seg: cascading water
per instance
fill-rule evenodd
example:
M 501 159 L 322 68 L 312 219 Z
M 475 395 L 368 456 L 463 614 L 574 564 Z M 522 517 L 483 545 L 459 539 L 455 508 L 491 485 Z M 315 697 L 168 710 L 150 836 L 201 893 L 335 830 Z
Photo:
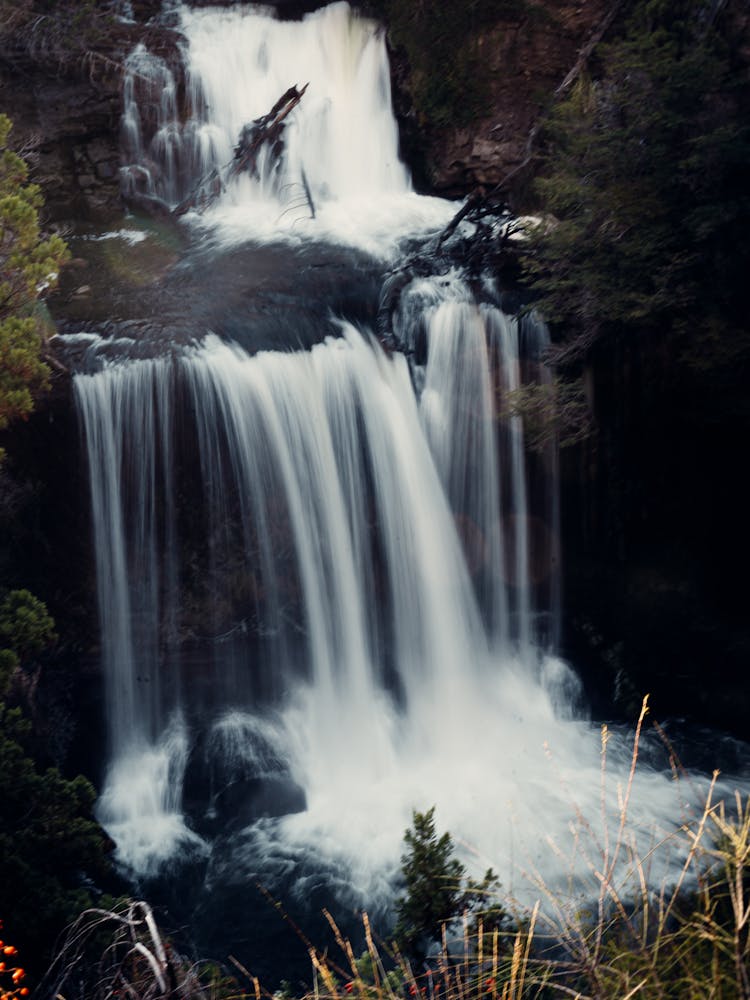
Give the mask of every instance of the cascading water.
M 542 361 L 548 333 L 539 319 L 505 316 L 491 293 L 479 304 L 459 274 L 413 281 L 401 294 L 393 328 L 406 354 L 387 354 L 364 328 L 329 318 L 312 350 L 248 352 L 213 335 L 150 359 L 96 362 L 96 343 L 87 341 L 87 372 L 74 380 L 88 456 L 110 739 L 108 771 L 98 813 L 118 844 L 119 859 L 135 875 L 154 875 L 168 858 L 202 859 L 207 889 L 262 880 L 273 891 L 306 894 L 321 879 L 355 905 L 389 904 L 402 836 L 414 809 L 438 805 L 438 823 L 472 848 L 477 868 L 495 865 L 508 884 L 519 861 L 556 883 L 560 864 L 544 838 L 574 839 L 568 824 L 576 812 L 594 839 L 618 813 L 617 779 L 626 769 L 627 749 L 613 737 L 609 753 L 614 782 L 602 790 L 599 741 L 577 711 L 577 679 L 554 654 L 561 620 L 557 451 L 529 452 L 521 419 L 507 403 L 522 385 L 550 378 Z M 208 172 L 230 161 L 240 128 L 265 113 L 288 86 L 310 84 L 286 131 L 282 155 L 261 162 L 257 176 L 236 178 L 193 230 L 215 242 L 331 236 L 381 251 L 396 246 L 385 203 L 399 205 L 401 233 L 450 216 L 453 208 L 414 196 L 398 158 L 383 39 L 376 26 L 336 3 L 298 23 L 281 23 L 254 7 L 180 12 L 187 43 L 188 115 L 180 122 L 174 81 L 166 64 L 138 48 L 129 61 L 123 125 L 126 185 L 175 204 Z M 669 826 L 682 808 L 680 789 L 645 766 L 636 776 L 630 821 L 648 840 L 654 822 Z M 294 225 L 295 199 L 303 172 L 320 213 L 314 224 Z M 290 320 L 287 343 L 300 342 Z
M 412 351 L 424 350 L 427 363 L 419 372 L 421 414 L 430 445 L 464 544 L 467 560 L 479 582 L 479 596 L 495 642 L 517 641 L 524 655 L 533 658 L 533 650 L 541 645 L 554 650 L 559 632 L 559 522 L 556 448 L 536 457 L 525 453 L 522 420 L 510 412 L 502 422 L 497 419 L 502 400 L 520 389 L 522 363 L 526 370 L 525 382 L 543 382 L 550 377 L 541 357 L 550 341 L 546 327 L 534 314 L 518 319 L 489 304 L 478 306 L 461 280 L 450 276 L 439 281 L 427 280 L 416 282 L 401 298 L 397 323 L 400 340 Z M 530 504 L 528 478 L 533 472 L 540 481 L 533 498 L 537 506 Z M 501 441 L 503 462 L 499 461 Z
M 195 415 L 203 494 L 192 501 L 204 514 L 208 549 L 203 572 L 223 598 L 206 611 L 216 633 L 229 625 L 226 607 L 267 634 L 265 663 L 252 662 L 250 649 L 243 663 L 212 680 L 217 707 L 253 709 L 253 689 L 243 672 L 273 670 L 276 696 L 303 700 L 306 719 L 293 727 L 311 743 L 294 757 L 292 771 L 303 789 L 334 772 L 342 741 L 358 743 L 389 772 L 397 765 L 402 740 L 390 727 L 411 729 L 426 704 L 436 712 L 460 699 L 470 676 L 485 674 L 492 649 L 520 644 L 525 658 L 532 656 L 528 575 L 506 587 L 493 403 L 485 397 L 464 422 L 438 423 L 435 412 L 476 405 L 477 397 L 466 393 L 466 367 L 478 366 L 475 376 L 487 389 L 491 377 L 482 316 L 476 306 L 445 302 L 427 322 L 438 346 L 431 348 L 422 403 L 430 396 L 425 434 L 404 358 L 389 359 L 352 328 L 305 354 L 247 354 L 215 342 L 181 359 L 133 362 L 75 378 L 89 452 L 104 649 L 108 669 L 113 756 L 153 755 L 159 733 L 171 724 L 169 743 L 182 761 L 182 744 L 174 738 L 173 710 L 193 707 L 178 676 L 160 681 L 159 637 L 165 624 L 180 618 L 172 581 L 186 571 L 176 566 L 174 428 L 171 401 L 181 383 Z M 470 504 L 451 508 L 451 468 L 460 462 Z M 471 576 L 492 596 L 488 628 L 484 627 Z M 525 468 L 513 459 L 511 495 L 525 497 Z M 161 786 L 173 805 L 184 767 L 177 767 L 174 780 Z M 460 338 L 471 312 L 481 331 L 478 339 Z M 327 760 L 318 735 L 336 731 Z M 509 626 L 509 589 L 516 590 L 514 630 Z M 442 351 L 446 329 L 453 329 L 454 351 Z M 230 571 L 242 576 L 233 593 L 224 578 Z M 469 459 L 477 437 L 482 445 L 475 464 Z M 429 715 L 422 722 L 429 728 L 438 722 Z
M 438 802 L 441 820 L 496 865 L 508 865 L 519 841 L 543 868 L 542 836 L 549 828 L 565 832 L 574 775 L 578 807 L 589 817 L 599 813 L 599 752 L 586 723 L 570 719 L 577 688 L 568 668 L 543 649 L 554 629 L 545 625 L 557 557 L 555 544 L 540 545 L 526 568 L 519 560 L 532 549 L 529 463 L 520 450 L 520 428 L 498 426 L 494 394 L 518 382 L 519 327 L 495 307 L 472 304 L 461 285 L 459 299 L 447 299 L 438 284 L 420 318 L 427 331 L 427 359 L 420 405 L 403 355 L 386 356 L 378 345 L 348 324 L 309 352 L 248 354 L 214 338 L 174 359 L 121 364 L 75 380 L 89 453 L 99 578 L 110 582 L 100 596 L 114 753 L 99 811 L 128 866 L 148 874 L 174 852 L 210 853 L 209 880 L 240 879 L 261 873 L 270 884 L 293 857 L 297 889 L 311 873 L 328 872 L 351 901 L 383 904 L 411 807 Z M 644 773 L 634 813 L 642 823 L 674 814 L 675 800 L 661 774 Z M 178 633 L 202 628 L 211 653 L 179 659 L 156 642 L 166 621 Z M 186 766 L 204 774 L 208 790 L 182 804 Z M 190 495 L 191 515 L 182 535 L 175 497 Z M 150 682 L 167 665 L 173 673 L 160 687 Z M 558 754 L 554 767 L 546 757 L 545 740 Z M 181 400 L 180 427 L 176 422 L 172 398 Z M 549 498 L 541 496 L 535 519 L 540 520 Z M 418 283 L 413 296 L 424 301 L 425 284 Z M 553 881 L 555 856 L 547 856 L 548 874 Z M 218 815 L 223 838 L 212 841 Z
M 163 59 L 138 47 L 128 60 L 124 96 L 123 132 L 125 165 L 122 171 L 125 192 L 140 190 L 174 205 L 189 196 L 203 178 L 218 196 L 204 218 L 228 239 L 271 239 L 325 236 L 378 253 L 392 249 L 396 235 L 405 236 L 444 224 L 453 210 L 442 200 L 414 196 L 408 172 L 399 159 L 397 127 L 391 110 L 390 77 L 383 30 L 374 22 L 354 14 L 346 2 L 332 3 L 298 22 L 278 21 L 262 8 L 180 9 L 180 29 L 186 39 L 187 112 L 181 113 L 176 101 L 177 83 Z M 291 86 L 308 88 L 286 124 L 280 141 L 262 149 L 255 169 L 227 178 L 243 128 L 263 117 Z

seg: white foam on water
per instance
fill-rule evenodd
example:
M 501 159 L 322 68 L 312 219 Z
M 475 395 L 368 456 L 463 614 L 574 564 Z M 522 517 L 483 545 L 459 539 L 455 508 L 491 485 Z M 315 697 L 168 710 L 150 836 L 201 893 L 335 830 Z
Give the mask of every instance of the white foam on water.
M 97 804 L 97 817 L 116 843 L 116 860 L 125 868 L 141 876 L 155 875 L 169 860 L 181 855 L 206 856 L 209 846 L 193 831 L 188 828 L 181 808 L 182 786 L 189 747 L 187 732 L 181 719 L 177 716 L 170 722 L 159 740 L 151 744 L 135 742 L 113 759 L 107 773 L 102 793 Z

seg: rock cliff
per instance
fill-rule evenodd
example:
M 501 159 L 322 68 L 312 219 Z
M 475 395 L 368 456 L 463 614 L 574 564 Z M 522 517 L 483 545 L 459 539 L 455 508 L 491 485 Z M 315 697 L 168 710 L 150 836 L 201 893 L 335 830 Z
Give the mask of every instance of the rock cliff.
M 422 169 L 422 185 L 448 197 L 461 197 L 473 189 L 493 187 L 523 163 L 527 156 L 530 136 L 554 94 L 611 8 L 607 0 L 554 3 L 547 0 L 524 5 L 521 12 L 512 17 L 507 16 L 471 39 L 474 66 L 472 82 L 480 94 L 466 122 L 433 124 L 419 105 L 415 75 L 406 46 L 390 34 L 394 80 L 394 98 L 401 125 L 406 156 Z M 435 66 L 436 75 L 446 71 L 446 66 Z
M 97 15 L 84 26 L 73 24 L 66 29 L 64 4 L 55 16 L 39 15 L 32 18 L 11 18 L 0 3 L 0 107 L 14 122 L 13 143 L 30 161 L 33 180 L 43 188 L 47 217 L 56 221 L 103 221 L 121 212 L 119 190 L 121 94 L 124 59 L 139 41 L 176 62 L 178 35 L 169 28 Z M 141 18 L 151 18 L 158 3 L 136 3 Z

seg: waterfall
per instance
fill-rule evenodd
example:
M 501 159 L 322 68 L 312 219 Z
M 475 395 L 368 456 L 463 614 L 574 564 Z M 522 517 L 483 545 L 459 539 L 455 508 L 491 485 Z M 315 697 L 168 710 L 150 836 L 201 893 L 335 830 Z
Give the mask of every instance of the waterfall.
M 334 769 L 343 730 L 359 742 L 368 728 L 368 753 L 392 766 L 401 742 L 388 727 L 414 721 L 428 702 L 435 711 L 460 699 L 472 675 L 480 683 L 495 647 L 534 660 L 528 574 L 509 587 L 500 520 L 498 436 L 489 385 L 517 378 L 492 371 L 496 365 L 518 367 L 514 353 L 487 353 L 485 333 L 508 322 L 497 309 L 464 303 L 445 302 L 428 319 L 431 335 L 425 385 L 419 403 L 404 356 L 386 357 L 378 346 L 349 325 L 309 352 L 248 354 L 214 339 L 181 358 L 135 361 L 76 376 L 75 385 L 89 456 L 100 607 L 113 760 L 153 751 L 163 733 L 197 712 L 175 654 L 161 638 L 180 630 L 184 605 L 203 601 L 201 620 L 213 638 L 247 623 L 265 637 L 261 653 L 250 643 L 229 667 L 224 656 L 212 683 L 215 710 L 252 712 L 259 688 L 247 675 L 269 672 L 261 688 L 276 710 L 286 710 L 306 689 L 307 735 L 338 731 L 333 757 L 309 771 L 321 748 L 308 746 L 292 764 L 302 789 Z M 200 493 L 191 499 L 207 541 L 197 571 L 208 586 L 187 598 L 174 592 L 188 572 L 179 542 L 174 496 L 186 492 L 177 470 L 186 463 L 185 440 L 197 447 Z M 162 783 L 166 812 L 175 813 L 185 745 L 171 735 L 175 780 Z M 177 444 L 173 398 L 183 398 L 184 414 L 195 414 L 195 428 Z M 527 487 L 513 483 L 511 521 L 523 520 L 516 506 Z M 526 477 L 511 433 L 512 476 Z M 519 622 L 509 625 L 511 604 Z M 478 336 L 464 336 L 473 323 Z
M 387 353 L 367 328 L 330 316 L 312 350 L 245 350 L 210 333 L 192 346 L 170 345 L 162 357 L 115 361 L 85 332 L 86 370 L 73 378 L 88 462 L 109 738 L 108 771 L 98 809 L 124 867 L 139 876 L 159 873 L 170 858 L 201 859 L 207 888 L 256 881 L 302 896 L 322 879 L 354 906 L 389 903 L 402 840 L 413 810 L 437 805 L 438 822 L 466 846 L 477 873 L 491 864 L 507 874 L 520 861 L 553 885 L 559 880 L 559 857 L 545 842 L 550 833 L 575 846 L 569 818 L 579 815 L 593 844 L 618 814 L 618 780 L 629 768 L 626 744 L 613 737 L 608 755 L 615 780 L 604 788 L 599 742 L 581 713 L 579 681 L 557 654 L 561 612 L 559 470 L 554 442 L 533 453 L 520 415 L 509 402 L 525 385 L 548 382 L 546 328 L 538 317 L 505 315 L 491 289 L 478 300 L 459 273 L 414 280 L 401 293 L 393 331 L 404 352 Z M 232 254 L 257 264 L 267 241 L 285 245 L 270 267 L 313 270 L 318 239 L 394 256 L 403 237 L 441 226 L 456 207 L 415 195 L 399 158 L 382 31 L 338 2 L 297 22 L 281 22 L 256 6 L 178 11 L 185 42 L 185 95 L 166 62 L 139 46 L 128 59 L 122 124 L 125 188 L 175 205 L 212 169 L 220 178 L 243 126 L 265 114 L 288 86 L 310 84 L 284 130 L 283 147 L 258 162 L 258 171 L 227 182 L 210 209 L 185 224 L 198 253 L 183 266 L 210 270 Z M 655 770 L 641 768 L 634 781 L 631 814 L 636 830 L 671 824 L 683 804 L 680 789 Z M 299 193 L 305 182 L 318 211 L 313 221 Z M 569 869 L 586 874 L 586 845 Z M 254 256 L 238 256 L 237 241 L 251 241 Z M 238 304 L 232 330 L 249 322 Z M 287 345 L 301 342 L 289 319 Z
M 171 359 L 131 361 L 74 377 L 89 459 L 111 746 L 110 765 L 98 811 L 129 870 L 154 875 L 169 857 L 208 857 L 210 885 L 260 878 L 271 887 L 284 871 L 288 892 L 327 877 L 351 905 L 386 905 L 402 836 L 413 808 L 437 804 L 441 823 L 471 844 L 481 861 L 510 869 L 519 851 L 554 884 L 557 859 L 543 844 L 549 830 L 566 837 L 573 798 L 593 830 L 603 821 L 599 746 L 584 720 L 575 721 L 576 680 L 551 649 L 558 594 L 554 481 L 534 482 L 553 465 L 522 452 L 522 429 L 501 413 L 501 394 L 523 378 L 537 378 L 542 326 L 525 329 L 494 306 L 472 303 L 465 286 L 432 281 L 405 292 L 404 329 L 427 331 L 423 370 L 413 378 L 403 354 L 388 356 L 368 334 L 346 323 L 332 324 L 329 338 L 306 352 L 248 354 L 213 337 Z M 642 768 L 630 812 L 644 825 L 674 816 L 681 794 L 661 774 Z M 627 751 L 613 744 L 609 756 L 618 776 Z M 182 638 L 181 656 L 165 639 Z M 617 789 L 606 793 L 616 815 Z
M 176 204 L 181 198 L 185 182 L 181 176 L 183 145 L 177 107 L 177 84 L 172 72 L 164 59 L 149 52 L 143 44 L 139 44 L 126 59 L 123 88 L 123 111 L 121 123 L 121 142 L 124 164 L 120 172 L 123 191 L 127 196 L 139 191 L 150 197 L 160 197 L 169 204 Z
M 361 194 L 374 195 L 411 190 L 409 176 L 398 156 L 398 133 L 391 109 L 390 77 L 383 30 L 374 22 L 353 14 L 346 3 L 333 3 L 299 22 L 279 21 L 251 9 L 239 17 L 235 11 L 182 10 L 181 27 L 189 42 L 189 104 L 193 114 L 186 125 L 187 155 L 195 158 L 204 174 L 231 161 L 242 127 L 264 116 L 291 85 L 309 86 L 290 127 L 285 131 L 283 152 L 278 160 L 271 155 L 260 167 L 257 179 L 244 174 L 233 181 L 229 196 L 237 201 L 282 197 L 284 187 L 293 188 L 288 201 L 299 200 L 303 170 L 315 201 Z
M 560 589 L 557 449 L 551 445 L 541 457 L 527 454 L 521 417 L 510 412 L 500 419 L 500 401 L 526 382 L 544 382 L 551 376 L 542 358 L 550 340 L 546 326 L 533 314 L 521 318 L 507 315 L 491 304 L 477 305 L 457 275 L 414 282 L 401 298 L 397 325 L 400 339 L 413 353 L 423 339 L 427 357 L 419 372 L 421 391 L 420 411 L 433 454 L 463 540 L 466 558 L 477 578 L 478 595 L 495 642 L 517 641 L 525 656 L 533 658 L 536 647 L 555 649 L 559 633 Z M 537 488 L 529 495 L 529 477 Z
M 444 226 L 454 210 L 443 200 L 415 196 L 407 170 L 399 158 L 397 126 L 391 108 L 390 76 L 383 29 L 375 22 L 354 13 L 346 2 L 332 3 L 298 21 L 278 21 L 266 8 L 245 6 L 205 9 L 179 8 L 180 30 L 185 38 L 185 107 L 176 100 L 179 87 L 164 59 L 139 45 L 127 60 L 124 90 L 122 183 L 125 194 L 140 192 L 174 206 L 192 193 L 203 178 L 217 197 L 204 217 L 225 239 L 297 240 L 314 235 L 362 247 L 375 254 L 391 253 L 399 238 Z M 242 130 L 264 116 L 290 87 L 308 85 L 304 97 L 286 121 L 280 141 L 261 150 L 255 171 L 227 177 Z M 312 220 L 308 193 L 316 212 Z

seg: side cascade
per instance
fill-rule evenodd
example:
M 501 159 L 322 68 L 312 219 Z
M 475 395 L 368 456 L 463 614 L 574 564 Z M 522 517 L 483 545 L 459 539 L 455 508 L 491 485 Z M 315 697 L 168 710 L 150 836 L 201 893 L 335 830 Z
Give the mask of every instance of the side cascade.
M 550 341 L 547 327 L 535 313 L 510 317 L 490 302 L 478 305 L 458 275 L 414 281 L 401 297 L 395 329 L 402 344 L 418 362 L 416 376 L 423 425 L 464 546 L 467 561 L 477 582 L 477 592 L 493 641 L 503 644 L 510 637 L 531 661 L 539 648 L 555 651 L 559 642 L 561 602 L 559 485 L 558 452 L 554 440 L 539 454 L 527 452 L 522 419 L 503 403 L 524 384 L 548 382 L 551 370 L 542 362 Z

